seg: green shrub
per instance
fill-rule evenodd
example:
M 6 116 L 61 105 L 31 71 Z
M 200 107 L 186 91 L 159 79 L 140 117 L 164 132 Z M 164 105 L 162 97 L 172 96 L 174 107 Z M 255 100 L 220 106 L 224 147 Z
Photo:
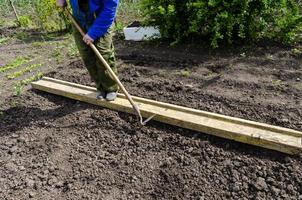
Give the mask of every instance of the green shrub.
M 172 39 L 176 42 L 192 37 L 208 37 L 212 47 L 216 48 L 220 42 L 227 42 L 231 44 L 235 41 L 257 41 L 261 39 L 267 38 L 278 41 L 289 43 L 297 40 L 298 32 L 301 31 L 301 20 L 300 9 L 298 0 L 142 0 L 142 5 L 144 12 L 146 23 L 152 25 L 158 25 L 161 31 L 162 37 Z
M 23 27 L 27 28 L 28 27 L 32 24 L 32 21 L 30 17 L 31 16 L 25 15 L 21 16 L 19 16 L 19 24 Z
M 12 0 L 15 7 L 16 11 L 19 16 L 19 22 L 21 26 L 26 28 L 28 27 L 33 28 L 37 28 L 42 29 L 47 32 L 62 30 L 66 28 L 70 28 L 70 23 L 63 14 L 62 10 L 56 6 L 56 0 Z M 4 18 L 7 21 L 12 12 L 12 9 L 10 5 L 7 0 L 0 0 L 0 16 Z M 0 18 L 0 25 L 3 24 L 5 25 Z
M 66 27 L 70 27 L 70 25 L 68 21 L 65 17 L 62 11 L 56 5 L 56 0 L 38 0 L 33 2 L 33 6 L 34 6 L 39 25 L 45 30 L 48 31 L 52 31 L 65 28 Z

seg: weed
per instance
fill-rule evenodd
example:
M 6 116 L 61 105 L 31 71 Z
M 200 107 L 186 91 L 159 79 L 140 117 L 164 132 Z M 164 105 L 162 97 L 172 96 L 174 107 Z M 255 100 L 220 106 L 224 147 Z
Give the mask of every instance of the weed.
M 15 94 L 16 96 L 20 96 L 22 92 L 23 86 L 19 84 L 17 84 L 14 86 Z
M 4 27 L 5 21 L 1 16 L 0 21 L 0 27 Z
M 62 52 L 61 54 L 63 47 L 64 46 L 57 46 L 57 48 L 56 46 L 51 54 L 52 57 L 55 58 L 57 63 L 60 63 L 62 61 L 63 57 Z
M 36 48 L 40 48 L 45 44 L 42 42 L 35 41 L 37 42 L 33 42 L 32 45 L 32 46 Z
M 28 85 L 30 83 L 39 79 L 43 76 L 43 73 L 39 72 L 38 73 L 26 79 L 19 81 L 17 84 L 16 83 L 14 87 L 15 91 L 15 95 L 20 96 L 22 92 L 24 86 Z
M 5 76 L 9 79 L 13 79 L 18 77 L 24 74 L 24 73 L 32 71 L 32 70 L 42 66 L 42 64 L 34 64 L 27 66 L 27 67 L 15 72 L 11 74 Z
M 19 84 L 26 85 L 41 78 L 43 75 L 43 73 L 42 72 L 38 72 L 38 73 L 34 75 L 29 78 L 25 79 L 19 82 L 21 83 Z
M 18 106 L 20 103 L 19 99 L 14 98 L 13 100 L 12 98 L 11 104 L 12 109 L 13 108 Z
M 295 48 L 294 47 L 291 51 L 294 56 L 298 56 L 302 54 L 302 51 L 299 49 Z
M 115 31 L 117 32 L 121 32 L 125 26 L 126 25 L 122 22 L 116 22 L 115 27 Z
M 206 75 L 206 78 L 210 79 L 211 78 L 212 78 L 217 74 L 211 71 Z
M 266 59 L 271 61 L 274 60 L 273 55 L 268 54 L 264 57 L 266 57 Z
M 79 56 L 79 52 L 77 47 L 75 43 L 74 42 L 70 42 L 68 46 L 68 51 L 67 53 L 69 57 L 73 58 Z
M 246 53 L 244 52 L 240 54 L 241 57 L 246 58 Z
M 139 5 L 141 2 L 141 0 L 123 0 L 119 2 L 119 6 L 117 16 L 117 23 L 121 22 L 125 24 L 127 24 L 136 20 L 142 18 L 142 10 L 141 10 Z
M 15 35 L 16 38 L 20 40 L 26 40 L 24 39 L 28 38 L 28 33 L 23 31 L 19 31 L 21 32 L 17 32 Z
M 32 21 L 30 17 L 31 16 L 25 15 L 21 16 L 19 16 L 19 23 L 21 26 L 26 28 L 32 25 Z
M 278 80 L 272 80 L 273 87 L 274 86 L 279 86 L 283 85 L 283 82 L 281 80 L 277 79 Z
M 231 70 L 233 70 L 237 67 L 233 64 L 229 64 L 228 68 Z
M 5 37 L 1 38 L 0 39 L 0 45 L 2 45 L 6 44 L 9 40 L 11 38 Z M 1 25 L 0 24 L 0 26 L 1 26 Z
M 0 73 L 3 72 L 8 71 L 8 70 L 16 68 L 20 66 L 29 60 L 27 59 L 29 58 L 23 57 L 17 57 L 17 58 L 13 60 L 7 64 L 3 66 L 0 67 Z
M 191 74 L 192 73 L 190 69 L 186 68 L 182 70 L 179 72 L 180 75 L 185 77 L 189 77 Z

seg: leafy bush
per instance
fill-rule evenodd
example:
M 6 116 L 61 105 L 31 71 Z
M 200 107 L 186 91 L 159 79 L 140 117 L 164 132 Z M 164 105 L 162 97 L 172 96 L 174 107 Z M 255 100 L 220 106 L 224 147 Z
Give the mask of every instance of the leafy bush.
M 301 29 L 302 20 L 298 0 L 142 0 L 142 5 L 147 24 L 159 26 L 161 33 L 163 37 L 172 39 L 176 42 L 192 37 L 209 37 L 212 47 L 218 47 L 219 43 L 225 41 L 231 44 L 232 42 L 240 40 L 255 41 L 266 38 L 289 43 L 297 40 L 298 33 Z
M 68 21 L 65 17 L 63 13 L 58 8 L 56 5 L 56 0 L 38 0 L 33 2 L 33 5 L 35 9 L 36 15 L 38 19 L 38 22 L 43 29 L 48 31 L 57 30 L 58 28 L 62 30 L 65 27 L 69 27 L 70 25 Z
M 19 16 L 19 22 L 17 22 L 21 25 L 20 26 L 24 27 L 28 27 L 32 24 L 32 20 L 31 20 L 30 16 L 26 15 L 21 15 L 23 16 Z
M 39 28 L 45 31 L 54 31 L 61 30 L 66 28 L 70 28 L 70 24 L 64 16 L 62 12 L 56 5 L 56 0 L 12 0 L 13 4 L 15 7 L 16 11 L 19 16 L 19 22 L 22 27 Z M 0 16 L 4 18 L 11 16 L 12 12 L 12 8 L 7 0 L 0 0 Z M 0 21 L 0 25 L 5 23 Z

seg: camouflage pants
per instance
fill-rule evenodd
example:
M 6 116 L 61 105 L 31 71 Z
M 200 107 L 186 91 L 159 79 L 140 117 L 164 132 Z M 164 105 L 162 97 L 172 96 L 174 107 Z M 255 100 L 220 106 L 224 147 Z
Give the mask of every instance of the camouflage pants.
M 78 47 L 80 54 L 89 73 L 92 79 L 96 83 L 96 87 L 99 91 L 112 92 L 118 90 L 118 86 L 114 80 L 111 77 L 109 73 L 98 58 L 97 58 L 95 54 L 89 46 L 82 40 L 82 36 L 74 26 L 73 29 L 73 33 L 77 47 Z M 113 27 L 111 27 L 105 35 L 94 42 L 96 47 L 104 58 L 108 63 L 112 70 L 117 74 L 117 69 L 115 59 L 115 55 L 112 38 L 113 34 Z M 88 32 L 85 29 L 84 32 Z

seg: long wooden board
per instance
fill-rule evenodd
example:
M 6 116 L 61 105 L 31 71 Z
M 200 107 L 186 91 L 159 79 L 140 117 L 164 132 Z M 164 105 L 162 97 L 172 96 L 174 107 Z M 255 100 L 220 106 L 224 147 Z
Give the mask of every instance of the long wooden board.
M 132 97 L 139 107 L 143 116 L 146 117 L 156 114 L 153 120 L 205 133 L 212 135 L 262 147 L 290 154 L 296 154 L 302 152 L 302 132 L 290 129 L 270 125 L 251 121 L 227 116 L 189 108 L 161 102 L 138 97 Z M 33 88 L 58 95 L 77 100 L 97 105 L 111 109 L 134 114 L 133 113 L 132 107 L 126 98 L 121 94 L 119 94 L 117 99 L 112 102 L 103 101 L 95 99 L 96 93 L 96 89 L 90 87 L 55 79 L 45 77 L 42 79 L 31 84 Z

